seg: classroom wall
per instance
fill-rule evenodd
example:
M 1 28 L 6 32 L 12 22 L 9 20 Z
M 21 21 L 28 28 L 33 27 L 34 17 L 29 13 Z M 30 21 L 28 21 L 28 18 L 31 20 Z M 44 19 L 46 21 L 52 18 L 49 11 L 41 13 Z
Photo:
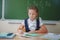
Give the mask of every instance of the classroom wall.
M 11 23 L 13 24 L 9 23 L 9 21 L 0 21 L 0 32 L 17 32 L 17 28 L 18 28 L 20 24 L 15 24 Z M 48 32 L 56 33 L 60 33 L 59 29 L 60 31 L 60 22 L 57 22 L 56 25 L 46 25 L 46 26 L 48 30 Z
M 19 24 L 9 24 L 8 21 L 0 21 L 0 32 L 16 32 L 17 28 L 18 28 Z

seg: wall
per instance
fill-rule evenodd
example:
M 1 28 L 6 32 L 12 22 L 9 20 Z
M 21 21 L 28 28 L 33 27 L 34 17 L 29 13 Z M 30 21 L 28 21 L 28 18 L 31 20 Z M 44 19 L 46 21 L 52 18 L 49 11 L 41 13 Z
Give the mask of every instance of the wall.
M 17 32 L 17 28 L 18 28 L 20 24 L 10 24 L 9 21 L 0 21 L 0 32 Z M 60 31 L 60 22 L 57 22 L 56 25 L 46 25 L 46 26 L 48 30 L 48 32 L 59 33 L 60 33 L 59 29 Z
M 19 24 L 9 24 L 8 21 L 0 21 L 0 32 L 16 32 L 17 28 L 18 28 Z

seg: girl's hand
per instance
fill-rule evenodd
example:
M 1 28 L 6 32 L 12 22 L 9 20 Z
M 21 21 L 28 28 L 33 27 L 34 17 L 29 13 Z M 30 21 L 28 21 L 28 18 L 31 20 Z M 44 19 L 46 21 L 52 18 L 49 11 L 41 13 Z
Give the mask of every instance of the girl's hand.
M 18 30 L 19 35 L 20 34 L 21 34 L 25 33 L 21 30 Z

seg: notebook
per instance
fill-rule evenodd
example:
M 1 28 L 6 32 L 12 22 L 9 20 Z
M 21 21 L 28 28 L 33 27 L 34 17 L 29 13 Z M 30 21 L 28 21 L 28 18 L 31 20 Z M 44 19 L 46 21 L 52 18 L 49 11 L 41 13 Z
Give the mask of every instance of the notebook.
M 0 38 L 14 38 L 15 34 L 11 33 L 0 33 Z
M 21 36 L 26 37 L 35 37 L 40 36 L 40 34 L 32 33 L 25 33 Z

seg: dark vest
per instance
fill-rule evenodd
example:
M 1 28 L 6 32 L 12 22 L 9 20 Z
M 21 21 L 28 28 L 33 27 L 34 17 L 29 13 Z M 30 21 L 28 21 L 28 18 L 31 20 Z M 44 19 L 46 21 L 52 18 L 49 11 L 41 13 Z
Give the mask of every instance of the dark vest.
M 30 30 L 28 26 L 28 22 L 26 21 L 29 19 L 25 19 L 25 23 L 24 21 L 25 25 L 26 32 L 29 32 Z M 36 19 L 36 29 L 34 30 L 39 30 L 40 29 L 39 24 L 40 24 L 39 19 Z

